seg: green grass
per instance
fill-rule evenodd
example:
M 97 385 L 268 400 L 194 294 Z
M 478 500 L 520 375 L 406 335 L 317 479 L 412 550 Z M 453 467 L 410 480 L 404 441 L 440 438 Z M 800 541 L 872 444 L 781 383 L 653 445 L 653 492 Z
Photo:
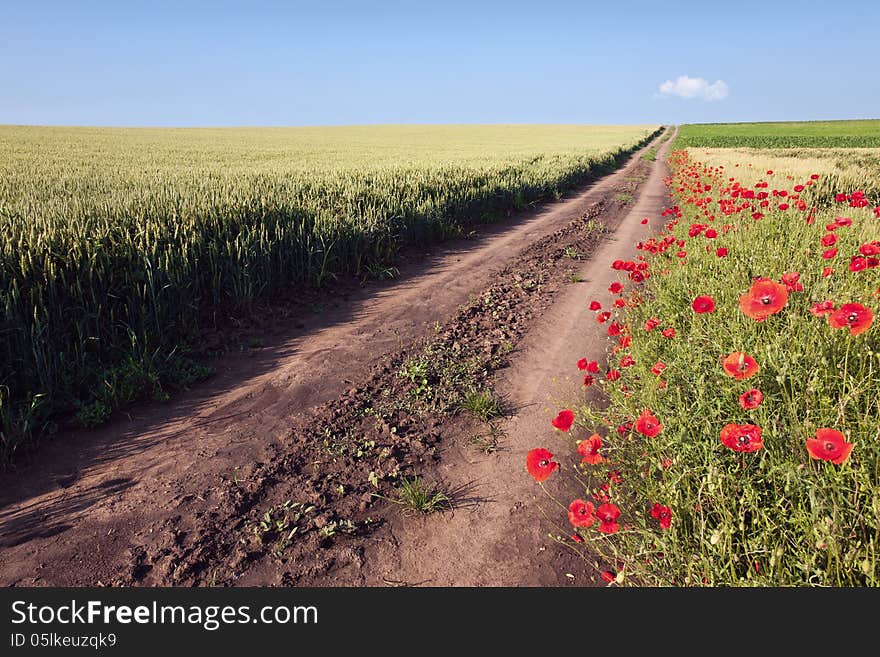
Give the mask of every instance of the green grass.
M 216 129 L 131 129 L 0 127 L 0 462 L 6 462 L 30 434 L 56 416 L 78 414 L 85 424 L 95 424 L 117 407 L 143 394 L 160 398 L 201 374 L 189 351 L 206 329 L 222 327 L 230 312 L 245 312 L 255 302 L 289 295 L 299 286 L 320 286 L 337 277 L 394 277 L 394 261 L 402 248 L 459 235 L 474 222 L 491 221 L 561 193 L 615 168 L 626 154 L 655 130 L 655 126 L 519 126 L 393 126 L 318 128 Z
M 485 390 L 471 390 L 465 392 L 461 404 L 461 409 L 469 413 L 476 418 L 484 421 L 488 421 L 503 416 L 504 410 L 501 401 L 493 395 L 491 391 Z
M 452 508 L 452 500 L 448 494 L 439 489 L 436 484 L 425 481 L 418 477 L 408 478 L 404 477 L 397 491 L 399 497 L 395 500 L 390 500 L 403 507 L 407 512 L 429 514 L 442 510 Z
M 855 120 L 851 121 L 835 121 L 707 124 L 689 124 L 680 126 L 675 148 L 698 147 L 743 147 L 766 148 L 833 148 L 880 147 L 880 120 Z

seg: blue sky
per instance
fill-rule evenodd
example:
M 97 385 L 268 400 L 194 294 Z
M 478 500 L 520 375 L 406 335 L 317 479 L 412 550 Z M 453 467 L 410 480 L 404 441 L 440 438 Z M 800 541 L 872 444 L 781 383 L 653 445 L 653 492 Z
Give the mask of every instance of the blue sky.
M 880 57 L 876 49 L 880 4 L 871 1 L 729 2 L 562 2 L 359 1 L 292 2 L 14 2 L 0 1 L 0 124 L 209 126 L 214 125 L 315 125 L 389 123 L 631 123 L 862 118 L 880 118 Z M 682 76 L 705 79 L 705 85 L 692 80 L 659 93 L 660 84 Z M 674 90 L 706 91 L 718 100 L 676 97 Z

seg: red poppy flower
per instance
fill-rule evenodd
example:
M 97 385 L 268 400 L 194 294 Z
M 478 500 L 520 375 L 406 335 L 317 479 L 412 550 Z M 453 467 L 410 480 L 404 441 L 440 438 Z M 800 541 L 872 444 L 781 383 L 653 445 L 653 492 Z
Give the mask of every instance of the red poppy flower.
M 619 344 L 620 348 L 626 348 L 630 346 L 632 339 L 630 335 L 625 335 L 619 338 Z
M 659 421 L 652 413 L 649 409 L 645 409 L 637 419 L 635 425 L 635 430 L 649 438 L 655 437 L 662 431 L 663 426 Z
M 759 322 L 763 321 L 768 317 L 781 311 L 788 301 L 788 291 L 786 287 L 769 279 L 761 278 L 754 283 L 748 292 L 740 297 L 739 304 L 740 308 L 745 315 Z
M 609 583 L 613 583 L 616 579 L 616 574 L 611 571 L 606 570 L 601 573 L 601 577 L 605 582 Z
M 824 259 L 831 259 L 836 256 L 838 252 L 838 248 L 830 248 L 823 252 L 821 257 Z
M 617 294 L 623 289 L 623 285 L 619 282 L 615 281 L 608 287 L 609 291 L 613 294 Z
M 528 452 L 526 460 L 526 466 L 529 473 L 536 481 L 540 483 L 548 479 L 559 466 L 558 462 L 552 461 L 553 455 L 551 452 L 543 448 L 537 448 Z
M 618 370 L 613 369 L 609 369 L 606 374 L 606 379 L 609 381 L 615 381 L 620 378 L 621 374 Z
M 726 247 L 719 247 L 716 251 L 716 256 L 719 257 L 723 257 L 727 256 L 729 251 Z
M 803 291 L 804 287 L 799 281 L 800 276 L 799 272 L 789 272 L 782 275 L 782 283 L 785 285 L 788 292 L 794 292 Z
M 671 525 L 671 519 L 672 515 L 669 507 L 661 505 L 655 502 L 651 510 L 651 516 L 655 519 L 659 521 L 659 525 L 661 529 L 668 529 Z
M 594 381 L 594 377 L 590 375 L 585 375 L 583 382 L 583 385 L 586 387 L 593 385 Z
M 603 444 L 601 437 L 596 433 L 585 440 L 581 441 L 578 445 L 578 453 L 583 456 L 582 463 L 592 464 L 593 465 L 598 464 L 604 461 L 603 457 L 599 452 Z
M 584 543 L 584 539 L 579 534 L 575 533 L 569 536 L 575 543 Z
M 822 276 L 825 277 L 830 277 L 833 273 L 833 268 L 829 267 L 825 267 L 822 272 Z
M 643 225 L 646 225 L 648 222 L 648 218 L 643 218 L 640 223 Z
M 868 267 L 868 259 L 862 256 L 852 256 L 851 260 L 849 264 L 849 271 L 856 272 L 866 270 Z
M 713 298 L 708 295 L 702 295 L 695 298 L 692 303 L 692 308 L 694 312 L 700 314 L 713 312 L 715 309 L 715 303 Z
M 832 232 L 825 235 L 820 240 L 822 245 L 828 247 L 833 246 L 837 242 L 839 238 L 836 234 Z
M 662 336 L 668 339 L 672 339 L 676 336 L 676 332 L 674 328 L 670 327 L 665 329 L 662 332 Z
M 847 217 L 836 217 L 835 222 L 838 226 L 843 227 L 848 227 L 852 225 L 852 219 Z
M 656 318 L 650 318 L 644 322 L 644 330 L 648 332 L 652 331 L 660 325 L 660 320 Z
M 635 364 L 635 359 L 631 355 L 627 355 L 622 358 L 620 362 L 620 366 L 624 368 L 629 367 Z
M 594 511 L 594 507 L 592 503 L 584 501 L 580 499 L 575 499 L 570 504 L 568 508 L 568 518 L 570 522 L 574 527 L 581 528 L 589 527 L 593 525 L 595 521 Z
M 720 431 L 720 441 L 727 447 L 735 451 L 742 452 L 755 452 L 763 448 L 762 431 L 761 427 L 749 424 L 739 424 L 729 423 Z
M 607 334 L 612 337 L 616 336 L 620 334 L 622 330 L 621 326 L 616 322 L 612 322 L 609 326 L 607 330 Z
M 873 312 L 868 308 L 858 303 L 844 304 L 837 310 L 828 315 L 828 321 L 831 326 L 836 329 L 849 327 L 852 336 L 861 334 L 869 329 L 873 320 Z
M 626 299 L 622 298 L 616 298 L 613 303 L 613 307 L 618 308 L 626 307 L 627 303 Z
M 574 412 L 568 409 L 563 409 L 551 422 L 552 426 L 561 431 L 568 432 L 571 428 L 574 422 Z
M 596 514 L 600 521 L 599 531 L 603 533 L 612 534 L 619 531 L 619 524 L 616 522 L 619 517 L 621 512 L 615 504 L 605 503 L 598 507 Z
M 651 369 L 652 373 L 659 376 L 664 372 L 667 367 L 667 365 L 661 361 L 657 361 Z
M 826 300 L 815 304 L 810 308 L 810 312 L 815 316 L 820 317 L 832 312 L 835 310 L 834 304 L 832 300 Z
M 748 410 L 752 410 L 760 406 L 764 397 L 760 390 L 753 388 L 740 395 L 739 402 L 743 409 Z
M 759 370 L 759 366 L 754 358 L 743 352 L 733 352 L 722 361 L 722 365 L 724 370 L 727 375 L 739 380 L 747 379 L 755 375 Z
M 867 257 L 872 256 L 880 255 L 880 241 L 874 241 L 872 242 L 866 243 L 860 246 L 859 250 L 862 255 Z
M 598 323 L 603 323 L 608 320 L 611 316 L 611 312 L 607 311 L 605 311 L 597 315 L 597 319 Z
M 814 459 L 830 461 L 835 464 L 841 464 L 847 460 L 853 448 L 853 444 L 846 442 L 845 437 L 841 432 L 833 429 L 825 428 L 821 428 L 816 431 L 815 438 L 806 440 L 806 447 L 811 457 Z
M 592 373 L 598 373 L 599 369 L 597 361 L 589 361 L 585 358 L 583 358 L 578 361 L 577 365 L 579 369 Z
M 597 311 L 601 309 L 601 305 L 597 300 L 596 302 L 595 300 L 590 302 L 589 309 L 592 311 Z

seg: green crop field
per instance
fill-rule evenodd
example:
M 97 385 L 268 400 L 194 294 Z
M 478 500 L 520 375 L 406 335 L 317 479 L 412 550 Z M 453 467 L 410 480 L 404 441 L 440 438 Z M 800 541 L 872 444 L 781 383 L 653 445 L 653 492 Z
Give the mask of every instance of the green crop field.
M 702 146 L 709 147 L 799 148 L 831 148 L 880 147 L 880 120 L 857 120 L 853 121 L 830 121 L 718 124 L 695 124 L 685 125 L 680 128 L 677 142 L 680 147 Z
M 166 385 L 185 385 L 203 374 L 184 354 L 205 327 L 217 323 L 224 309 L 290 293 L 297 285 L 320 285 L 339 275 L 371 276 L 386 270 L 406 243 L 426 243 L 457 234 L 468 224 L 491 220 L 542 199 L 552 198 L 618 165 L 624 155 L 655 132 L 659 126 L 498 126 L 405 126 L 245 129 L 123 129 L 0 127 L 0 459 L 5 462 L 23 440 L 58 413 L 74 413 L 84 425 L 100 422 L 113 408 L 141 395 L 165 396 Z

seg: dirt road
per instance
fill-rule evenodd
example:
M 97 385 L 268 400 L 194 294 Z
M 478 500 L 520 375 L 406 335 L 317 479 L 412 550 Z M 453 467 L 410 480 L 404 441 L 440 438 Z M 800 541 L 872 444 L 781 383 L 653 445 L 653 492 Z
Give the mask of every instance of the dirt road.
M 540 511 L 541 507 L 555 519 L 564 519 L 564 514 L 546 498 L 524 469 L 526 452 L 535 447 L 548 447 L 565 464 L 576 462 L 574 438 L 553 430 L 550 422 L 559 410 L 584 397 L 583 376 L 574 365 L 581 356 L 604 363 L 608 339 L 586 308 L 590 300 L 609 301 L 608 287 L 617 277 L 610 262 L 636 258 L 636 242 L 663 227 L 661 216 L 667 196 L 663 180 L 666 171 L 665 158 L 670 144 L 666 141 L 630 209 L 577 271 L 584 282 L 568 285 L 556 297 L 551 308 L 529 329 L 510 367 L 501 371 L 495 387 L 516 411 L 504 424 L 504 450 L 478 460 L 462 446 L 441 460 L 442 477 L 452 489 L 468 485 L 479 492 L 481 503 L 442 517 L 409 518 L 400 516 L 392 525 L 394 549 L 382 551 L 383 558 L 371 560 L 369 547 L 366 562 L 373 564 L 365 582 L 382 584 L 382 579 L 436 585 L 487 586 L 566 586 L 596 583 L 598 579 L 592 566 L 549 539 L 548 532 L 557 532 Z M 552 480 L 546 484 L 561 500 L 569 501 L 578 491 L 567 491 Z M 640 223 L 644 217 L 650 218 L 647 226 Z
M 591 330 L 581 330 L 584 300 L 608 287 L 608 259 L 629 251 L 646 228 L 633 218 L 660 218 L 666 142 L 657 161 L 649 164 L 635 155 L 626 166 L 573 197 L 483 229 L 471 239 L 451 244 L 404 265 L 397 280 L 368 285 L 295 322 L 278 322 L 266 329 L 263 348 L 217 362 L 218 375 L 168 404 L 139 405 L 99 430 L 64 435 L 40 449 L 33 462 L 0 477 L 0 585 L 186 584 L 386 584 L 390 582 L 438 584 L 587 584 L 590 574 L 582 567 L 573 580 L 557 570 L 576 567 L 562 558 L 530 511 L 535 490 L 522 470 L 525 451 L 539 442 L 559 451 L 572 447 L 549 432 L 550 396 L 577 394 L 576 382 L 558 378 L 570 369 L 572 353 L 600 353 L 604 347 Z M 539 295 L 545 305 L 550 294 L 556 297 L 547 313 L 516 330 L 524 336 L 495 386 L 519 409 L 505 427 L 508 438 L 502 450 L 480 459 L 454 441 L 444 441 L 437 475 L 460 489 L 480 488 L 457 510 L 412 520 L 356 499 L 344 501 L 353 516 L 382 516 L 378 530 L 353 532 L 326 549 L 341 513 L 331 513 L 328 488 L 315 466 L 307 473 L 304 457 L 290 454 L 304 444 L 291 427 L 307 425 L 316 409 L 345 408 L 365 389 L 361 382 L 375 378 L 376 364 L 434 331 L 463 305 L 489 288 L 500 272 L 536 244 L 551 248 L 555 235 L 571 235 L 585 215 L 594 216 L 613 231 L 580 270 L 586 283 L 553 283 Z M 327 505 L 328 512 L 313 521 L 314 540 L 280 563 L 252 550 L 230 557 L 245 541 L 236 534 L 251 529 L 235 513 L 264 509 L 263 501 L 281 499 L 280 486 L 300 477 L 294 491 Z M 429 420 L 432 436 L 463 431 L 460 421 Z M 550 554 L 552 567 L 538 573 L 536 554 Z M 303 566 L 303 561 L 321 548 L 320 567 Z M 637 196 L 635 206 L 620 196 L 625 193 Z M 343 460 L 322 455 L 329 465 Z

